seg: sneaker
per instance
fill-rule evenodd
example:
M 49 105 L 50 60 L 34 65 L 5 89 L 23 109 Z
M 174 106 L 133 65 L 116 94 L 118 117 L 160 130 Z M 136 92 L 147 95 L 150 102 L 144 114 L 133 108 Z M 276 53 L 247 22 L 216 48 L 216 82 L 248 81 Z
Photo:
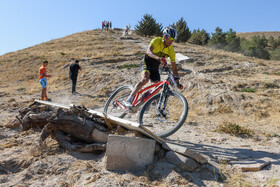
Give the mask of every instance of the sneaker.
M 46 99 L 46 101 L 51 101 L 51 98 L 47 98 L 49 99 Z
M 128 101 L 124 101 L 123 103 L 126 108 L 132 108 L 133 107 L 132 103 Z
M 73 94 L 71 95 L 79 95 L 79 93 L 75 91 L 71 93 Z

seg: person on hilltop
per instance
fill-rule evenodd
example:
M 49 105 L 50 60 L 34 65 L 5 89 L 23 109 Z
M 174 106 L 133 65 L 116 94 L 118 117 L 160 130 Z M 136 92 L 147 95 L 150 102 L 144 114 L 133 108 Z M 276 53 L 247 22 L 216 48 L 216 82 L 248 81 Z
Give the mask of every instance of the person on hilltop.
M 142 87 L 148 83 L 149 79 L 150 79 L 152 83 L 156 83 L 160 81 L 159 65 L 161 64 L 164 66 L 168 65 L 167 64 L 165 57 L 170 57 L 172 69 L 172 71 L 175 77 L 178 77 L 177 82 L 177 86 L 182 89 L 182 85 L 179 82 L 178 72 L 177 67 L 175 61 L 175 53 L 174 49 L 172 45 L 173 41 L 176 39 L 177 35 L 177 31 L 171 27 L 168 27 L 164 29 L 163 33 L 163 37 L 156 37 L 152 39 L 150 44 L 143 59 L 142 59 L 140 68 L 142 77 L 140 81 L 136 84 L 133 90 L 127 99 L 124 103 L 124 104 L 127 108 L 131 108 L 133 100 L 137 93 Z
M 43 63 L 44 64 L 40 67 L 39 72 L 39 81 L 42 87 L 41 98 L 41 100 L 45 100 L 44 99 L 47 101 L 50 101 L 51 99 L 47 97 L 47 77 L 51 77 L 51 75 L 49 75 L 46 73 L 46 69 L 48 65 L 48 61 L 46 60 L 44 60 Z
M 70 65 L 69 73 L 69 77 L 72 81 L 72 94 L 76 94 L 77 93 L 76 90 L 77 79 L 78 75 L 78 71 L 82 69 L 79 64 L 79 60 L 75 60 L 75 62 Z

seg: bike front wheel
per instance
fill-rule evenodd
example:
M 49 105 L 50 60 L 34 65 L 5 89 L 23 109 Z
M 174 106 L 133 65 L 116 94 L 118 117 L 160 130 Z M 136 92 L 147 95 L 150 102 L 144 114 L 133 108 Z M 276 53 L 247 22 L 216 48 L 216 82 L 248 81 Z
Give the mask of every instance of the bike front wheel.
M 171 135 L 177 131 L 181 127 L 185 121 L 187 117 L 188 111 L 188 104 L 186 98 L 182 94 L 171 90 L 166 93 L 159 93 L 148 100 L 144 105 L 140 111 L 138 120 L 141 125 L 149 130 L 158 136 L 163 138 Z M 161 94 L 162 94 L 162 98 L 160 98 Z
M 128 110 L 126 110 L 123 108 L 123 104 L 124 102 L 128 97 L 131 93 L 133 89 L 133 86 L 131 85 L 123 85 L 125 86 L 120 87 L 116 90 L 113 93 L 109 98 L 105 104 L 104 111 L 104 113 L 115 117 L 123 118 L 128 114 Z

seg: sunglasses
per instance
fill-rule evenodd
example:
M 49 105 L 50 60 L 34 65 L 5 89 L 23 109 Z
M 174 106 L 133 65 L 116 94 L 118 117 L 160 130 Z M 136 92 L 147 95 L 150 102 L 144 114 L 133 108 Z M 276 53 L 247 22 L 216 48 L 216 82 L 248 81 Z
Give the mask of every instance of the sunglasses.
M 173 42 L 175 39 L 171 37 L 169 37 L 169 40 Z

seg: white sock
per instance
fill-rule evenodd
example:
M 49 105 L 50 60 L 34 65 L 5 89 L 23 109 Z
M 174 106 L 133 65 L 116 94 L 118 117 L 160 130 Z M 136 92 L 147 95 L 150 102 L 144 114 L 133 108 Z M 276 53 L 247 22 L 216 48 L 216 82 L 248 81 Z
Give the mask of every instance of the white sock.
M 133 99 L 132 95 L 131 97 L 130 95 L 126 101 L 131 103 Z

